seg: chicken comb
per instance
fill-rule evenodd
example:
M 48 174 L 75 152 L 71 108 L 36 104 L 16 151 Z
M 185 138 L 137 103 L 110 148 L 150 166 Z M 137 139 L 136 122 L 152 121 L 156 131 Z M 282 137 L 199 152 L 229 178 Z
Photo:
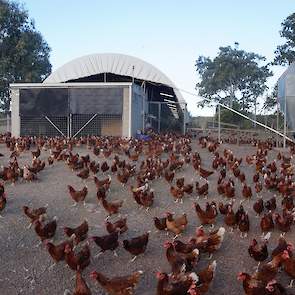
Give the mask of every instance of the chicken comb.
M 283 258 L 283 255 L 285 259 L 286 259 L 290 258 L 289 253 L 287 250 L 284 250 L 282 256 Z
M 171 242 L 167 240 L 168 241 L 165 241 L 163 245 L 165 249 L 166 248 L 169 247 L 171 244 Z
M 96 271 L 92 271 L 90 274 L 91 279 L 92 278 L 96 278 L 97 274 L 97 272 Z

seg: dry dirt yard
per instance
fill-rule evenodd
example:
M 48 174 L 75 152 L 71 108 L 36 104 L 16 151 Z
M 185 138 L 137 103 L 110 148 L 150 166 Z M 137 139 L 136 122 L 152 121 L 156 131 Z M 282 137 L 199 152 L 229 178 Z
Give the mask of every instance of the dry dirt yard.
M 58 228 L 53 242 L 63 241 L 64 237 L 62 226 L 78 226 L 86 217 L 90 226 L 89 235 L 103 235 L 107 233 L 103 223 L 107 214 L 102 206 L 97 202 L 94 181 L 89 179 L 87 183 L 89 191 L 86 199 L 87 205 L 86 209 L 82 204 L 75 207 L 70 207 L 73 203 L 67 190 L 67 184 L 73 185 L 77 190 L 83 187 L 82 181 L 62 162 L 55 162 L 51 167 L 47 166 L 38 174 L 39 180 L 32 183 L 18 181 L 15 186 L 9 184 L 5 186 L 8 199 L 7 205 L 0 220 L 0 295 L 24 294 L 29 295 L 62 295 L 65 289 L 74 290 L 73 272 L 62 263 L 49 271 L 53 261 L 43 246 L 36 247 L 39 240 L 33 229 L 28 229 L 28 220 L 22 211 L 22 206 L 39 207 L 48 204 L 48 217 L 58 216 Z M 165 240 L 172 239 L 173 235 L 167 237 L 165 232 L 156 233 L 153 223 L 153 216 L 161 216 L 168 210 L 176 213 L 176 215 L 187 212 L 189 224 L 186 231 L 180 239 L 185 240 L 193 234 L 200 221 L 191 205 L 196 198 L 196 192 L 190 197 L 185 197 L 183 204 L 175 204 L 169 190 L 169 186 L 165 179 L 158 179 L 152 182 L 151 186 L 155 192 L 155 199 L 153 207 L 148 212 L 139 209 L 134 202 L 128 187 L 134 180 L 129 181 L 128 186 L 123 188 L 114 175 L 112 179 L 111 189 L 108 200 L 125 200 L 120 214 L 127 216 L 129 230 L 121 236 L 120 240 L 137 236 L 151 229 L 150 238 L 146 253 L 130 263 L 132 256 L 121 247 L 117 249 L 118 257 L 114 256 L 112 252 L 107 252 L 92 261 L 89 267 L 84 270 L 83 275 L 91 289 L 93 294 L 105 294 L 103 290 L 90 280 L 89 273 L 94 270 L 100 271 L 108 276 L 125 275 L 137 270 L 145 271 L 134 294 L 144 295 L 155 294 L 157 281 L 154 274 L 160 270 L 170 273 L 170 268 L 165 256 L 163 245 Z M 251 226 L 249 236 L 244 239 L 240 239 L 240 233 L 236 230 L 232 235 L 226 230 L 223 246 L 212 256 L 217 262 L 216 275 L 207 295 L 230 295 L 243 294 L 242 284 L 236 280 L 237 273 L 241 271 L 253 272 L 253 268 L 256 264 L 249 256 L 247 251 L 250 240 L 261 235 L 259 224 L 260 219 L 255 218 L 252 206 L 256 199 L 255 194 L 251 201 L 244 204 L 249 213 Z M 245 155 L 255 153 L 255 148 L 251 146 L 221 145 L 221 152 L 226 147 L 232 149 L 235 155 L 244 159 L 240 170 L 246 173 L 247 183 L 251 185 L 254 193 L 252 178 L 255 168 L 246 164 Z M 205 149 L 201 149 L 197 142 L 192 142 L 193 151 L 199 151 L 204 168 L 210 169 L 213 156 Z M 177 173 L 177 177 L 185 176 L 186 182 L 199 180 L 199 176 L 189 164 Z M 218 196 L 216 189 L 217 172 L 209 178 L 209 201 L 219 201 L 223 198 Z M 1 144 L 0 151 L 5 157 L 0 158 L 1 165 L 7 165 L 10 153 L 5 146 Z M 236 180 L 236 202 L 234 206 L 234 212 L 242 198 L 240 182 Z M 31 152 L 25 152 L 18 158 L 19 164 L 31 163 Z M 269 250 L 275 246 L 280 233 L 276 230 L 271 236 Z M 200 270 L 208 264 L 207 256 L 202 256 L 197 269 Z M 283 272 L 279 275 L 281 283 L 286 286 L 290 280 Z M 74 152 L 84 155 L 90 152 L 85 148 L 75 148 Z M 223 216 L 218 214 L 216 227 L 224 226 Z M 294 242 L 294 229 L 286 235 L 287 240 Z M 263 198 L 268 199 L 273 196 L 273 192 L 263 191 Z M 91 251 L 95 255 L 99 250 L 95 244 L 91 243 Z M 101 162 L 105 159 L 96 156 L 90 151 L 91 158 Z M 46 160 L 49 152 L 42 151 L 40 158 Z M 269 155 L 269 159 L 274 157 L 278 151 L 272 151 Z M 200 198 L 199 202 L 203 205 L 207 201 Z M 89 212 L 94 208 L 98 209 L 97 212 Z M 116 215 L 109 220 L 117 220 Z M 103 176 L 98 172 L 99 177 Z

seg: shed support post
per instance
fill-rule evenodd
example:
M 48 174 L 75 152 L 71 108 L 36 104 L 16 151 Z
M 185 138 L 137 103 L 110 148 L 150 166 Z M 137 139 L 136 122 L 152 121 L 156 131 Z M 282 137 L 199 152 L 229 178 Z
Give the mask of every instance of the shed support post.
M 218 104 L 218 141 L 220 144 L 221 140 L 221 113 L 220 115 L 221 111 L 220 108 L 220 104 Z
M 161 117 L 160 119 L 161 115 L 161 103 L 158 103 L 158 133 L 159 135 L 161 128 L 160 130 L 161 126 Z
M 276 126 L 277 131 L 279 131 L 279 105 L 277 102 L 277 114 L 276 121 L 277 119 Z M 279 136 L 277 133 L 276 140 L 276 146 L 278 149 L 279 145 Z
M 7 112 L 6 117 L 6 131 L 9 132 L 10 130 L 10 124 L 9 115 Z
M 70 112 L 69 117 L 69 137 L 72 137 L 72 115 Z
M 283 144 L 283 148 L 286 148 L 286 141 L 287 125 L 287 107 L 286 96 L 285 94 L 284 109 L 284 135 Z

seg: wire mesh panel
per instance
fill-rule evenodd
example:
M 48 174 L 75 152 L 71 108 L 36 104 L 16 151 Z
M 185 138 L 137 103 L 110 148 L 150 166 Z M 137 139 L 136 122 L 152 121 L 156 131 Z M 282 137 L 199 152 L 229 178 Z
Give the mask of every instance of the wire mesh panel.
M 147 129 L 151 128 L 156 131 L 160 131 L 160 116 L 159 118 L 160 112 L 160 104 L 156 103 L 149 102 L 148 104 L 148 108 L 147 121 L 145 126 Z
M 80 136 L 95 135 L 99 136 L 103 135 L 118 136 L 122 136 L 122 119 L 121 115 L 97 114 L 71 114 L 71 135 L 74 137 Z
M 8 114 L 6 117 L 7 118 L 0 118 L 0 134 L 4 134 L 4 133 L 12 131 L 11 130 L 11 118 Z
M 68 124 L 67 117 L 29 117 L 21 116 L 20 121 L 20 135 L 23 136 L 48 136 L 52 137 L 57 136 L 67 136 L 67 130 L 68 130 L 67 126 Z
M 148 102 L 148 110 L 146 128 L 151 128 L 157 132 L 165 132 L 169 131 L 182 133 L 184 126 L 184 117 L 183 110 L 185 106 L 175 102 L 175 103 L 169 102 L 171 103 L 165 102 Z
M 160 117 L 160 132 L 171 132 L 181 133 L 183 132 L 184 124 L 184 114 L 182 110 L 182 106 L 179 104 L 172 105 L 167 103 L 168 104 L 163 103 L 165 104 L 161 104 Z

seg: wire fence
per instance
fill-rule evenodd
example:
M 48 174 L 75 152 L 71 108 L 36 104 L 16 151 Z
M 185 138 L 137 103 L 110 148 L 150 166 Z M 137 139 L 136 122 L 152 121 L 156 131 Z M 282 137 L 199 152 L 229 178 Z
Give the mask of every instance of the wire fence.
M 11 118 L 9 114 L 0 118 L 0 133 L 3 134 L 7 132 L 11 132 Z
M 92 135 L 99 136 L 107 135 L 122 136 L 122 119 L 121 115 L 93 114 L 69 114 L 69 116 L 58 117 L 54 116 L 31 117 L 25 116 L 20 116 L 20 136 L 46 136 L 53 137 L 58 136 L 71 137 L 75 137 Z
M 179 133 L 183 133 L 185 130 L 185 116 L 186 104 L 184 104 L 172 101 L 164 102 L 152 101 L 148 103 L 148 113 L 146 116 L 146 123 L 145 127 L 148 129 L 151 128 L 155 131 L 159 133 L 163 133 L 169 131 Z
M 284 131 L 284 118 L 282 114 L 262 115 L 255 115 L 249 111 L 240 112 L 230 108 L 221 104 L 220 107 L 220 112 L 218 106 L 213 107 L 215 114 L 212 116 L 192 118 L 187 130 L 194 135 L 204 133 L 206 133 L 216 137 L 224 142 L 240 143 L 241 142 L 249 142 L 254 139 L 261 140 L 271 140 L 279 147 L 284 147 L 286 142 L 294 142 L 295 135 L 295 131 L 288 129 L 288 125 Z

